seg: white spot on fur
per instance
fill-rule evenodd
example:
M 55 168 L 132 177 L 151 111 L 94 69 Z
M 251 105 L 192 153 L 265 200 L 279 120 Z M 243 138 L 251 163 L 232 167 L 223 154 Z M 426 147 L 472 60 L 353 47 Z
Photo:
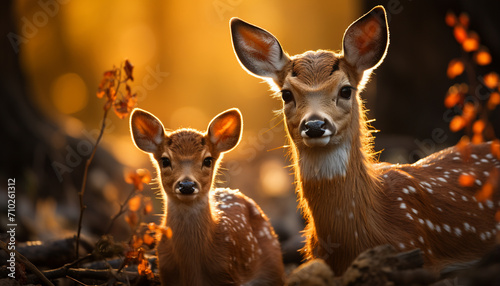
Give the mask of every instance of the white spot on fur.
M 451 232 L 451 229 L 449 225 L 445 224 L 443 224 L 444 231 L 445 229 L 447 232 Z
M 432 230 L 434 230 L 434 226 L 432 222 L 430 220 L 426 219 L 426 223 L 428 227 Z

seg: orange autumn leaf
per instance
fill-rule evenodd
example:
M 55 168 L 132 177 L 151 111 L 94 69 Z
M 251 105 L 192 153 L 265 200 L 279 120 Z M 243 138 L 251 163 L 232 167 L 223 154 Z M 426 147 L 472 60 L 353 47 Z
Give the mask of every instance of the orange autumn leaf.
M 142 245 L 144 242 L 142 238 L 135 236 L 133 238 L 132 245 L 131 245 L 133 249 L 139 249 Z
M 152 223 L 148 223 L 148 229 L 151 231 L 153 231 L 157 229 L 158 227 L 155 223 L 151 222 Z
M 125 181 L 130 184 L 134 185 L 134 186 L 137 190 L 142 191 L 143 189 L 143 184 L 148 184 L 151 180 L 151 176 L 150 172 L 146 169 L 137 169 L 137 170 L 130 172 L 125 175 Z
M 125 63 L 123 69 L 126 75 L 126 80 L 130 79 L 132 82 L 134 79 L 133 74 L 132 76 L 134 66 L 131 64 L 129 60 L 125 60 Z
M 489 72 L 491 73 L 486 74 L 483 79 L 486 86 L 491 89 L 495 89 L 498 86 L 499 82 L 499 76 L 498 74 L 494 72 Z
M 474 119 L 476 115 L 476 111 L 475 107 L 473 103 L 468 102 L 468 103 L 465 104 L 462 111 L 462 116 L 466 122 L 470 122 Z
M 136 195 L 129 200 L 128 204 L 129 210 L 134 212 L 140 209 L 141 204 L 142 200 L 141 196 L 137 195 Z
M 491 198 L 493 191 L 493 185 L 489 182 L 485 183 L 482 188 L 477 193 L 476 191 L 475 197 L 478 202 L 483 202 L 487 200 L 491 200 Z
M 467 37 L 467 33 L 463 26 L 459 25 L 456 25 L 454 28 L 453 33 L 456 40 L 459 44 L 462 44 L 465 40 Z
M 485 121 L 480 119 L 480 120 L 475 121 L 472 128 L 473 128 L 473 133 L 478 134 L 482 133 L 484 130 L 486 126 Z
M 457 22 L 457 18 L 453 11 L 448 11 L 445 16 L 445 23 L 450 27 L 451 27 L 455 26 Z
M 462 102 L 462 95 L 457 91 L 449 92 L 445 99 L 444 103 L 445 107 L 450 108 Z M 453 90 L 457 90 L 456 88 Z
M 466 122 L 465 119 L 461 116 L 460 115 L 456 115 L 451 121 L 449 127 L 452 132 L 457 132 L 462 129 L 466 126 Z
M 143 239 L 144 243 L 148 245 L 152 245 L 155 241 L 154 237 L 153 237 L 149 234 L 147 233 L 143 235 Z
M 150 267 L 150 266 L 149 262 L 145 259 L 142 259 L 140 263 L 138 265 L 138 271 L 139 275 L 143 276 L 147 276 L 149 279 L 153 279 L 154 277 L 154 275 Z
M 492 110 L 496 108 L 496 106 L 500 104 L 500 93 L 498 92 L 492 92 L 490 95 L 489 99 L 487 103 L 487 108 L 490 110 Z
M 144 207 L 143 211 L 144 215 L 148 215 L 148 214 L 152 213 L 153 209 L 153 205 L 150 197 L 145 197 L 143 201 L 144 205 Z
M 483 65 L 482 66 L 490 64 L 492 60 L 491 54 L 489 52 L 486 47 L 482 47 L 475 53 L 474 58 L 475 62 L 479 65 Z
M 474 32 L 469 32 L 469 33 L 466 39 L 463 41 L 462 46 L 463 50 L 467 52 L 472 52 L 478 50 L 479 46 L 479 36 Z
M 462 74 L 464 70 L 464 65 L 462 61 L 458 59 L 454 59 L 452 60 L 451 60 L 448 66 L 447 72 L 447 76 L 451 79 L 455 78 L 457 76 Z
M 471 141 L 474 144 L 478 144 L 484 141 L 484 139 L 482 135 L 483 134 L 474 134 Z
M 136 213 L 131 211 L 129 211 L 125 217 L 125 220 L 129 225 L 132 229 L 138 222 L 138 218 Z
M 474 184 L 475 178 L 475 177 L 469 174 L 461 174 L 458 179 L 460 186 L 466 187 L 470 187 Z
M 468 14 L 464 12 L 460 13 L 460 14 L 458 18 L 458 22 L 464 27 L 468 27 L 469 26 L 469 22 L 470 22 Z
M 167 237 L 168 239 L 172 238 L 173 233 L 172 232 L 171 228 L 169 227 L 165 227 L 161 228 L 161 233 Z

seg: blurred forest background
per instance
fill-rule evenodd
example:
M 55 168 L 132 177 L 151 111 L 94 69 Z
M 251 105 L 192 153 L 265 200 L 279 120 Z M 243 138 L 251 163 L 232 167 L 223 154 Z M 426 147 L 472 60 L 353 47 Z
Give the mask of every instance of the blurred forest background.
M 231 107 L 238 107 L 242 112 L 245 124 L 243 138 L 239 146 L 225 157 L 219 186 L 237 188 L 257 201 L 270 217 L 286 248 L 295 249 L 300 240 L 298 233 L 302 228 L 301 215 L 297 209 L 292 176 L 284 146 L 286 142 L 281 119 L 272 112 L 281 108 L 281 101 L 271 98 L 267 85 L 247 74 L 240 66 L 232 50 L 228 22 L 231 17 L 239 17 L 272 32 L 290 55 L 317 49 L 340 50 L 343 33 L 349 24 L 377 4 L 385 5 L 389 15 L 390 45 L 385 62 L 378 68 L 362 96 L 366 100 L 370 118 L 375 118 L 374 128 L 382 131 L 376 135 L 376 150 L 384 150 L 379 159 L 396 163 L 414 162 L 422 157 L 456 143 L 463 133 L 454 133 L 447 129 L 452 116 L 443 104 L 449 85 L 467 80 L 466 74 L 450 81 L 446 74 L 449 61 L 463 54 L 444 18 L 447 11 L 466 12 L 470 17 L 470 28 L 477 32 L 483 45 L 489 48 L 493 62 L 476 74 L 500 70 L 500 3 L 495 0 L 458 1 L 364 0 L 346 1 L 251 0 L 135 1 L 18 0 L 2 2 L 0 65 L 0 126 L 2 131 L 0 173 L 1 183 L 16 177 L 18 241 L 48 240 L 75 235 L 79 211 L 77 196 L 88 151 L 80 145 L 82 141 L 93 142 L 100 127 L 104 101 L 96 97 L 96 91 L 103 73 L 127 59 L 134 65 L 133 92 L 138 92 L 138 107 L 152 112 L 169 128 L 189 127 L 204 130 L 213 116 Z M 103 141 L 89 170 L 88 190 L 85 199 L 88 208 L 83 221 L 83 234 L 92 237 L 102 233 L 130 189 L 123 179 L 124 171 L 147 167 L 153 173 L 148 157 L 134 147 L 128 129 L 128 118 L 120 119 L 111 113 Z M 0 230 L 6 226 L 6 182 L 0 186 Z M 126 239 L 131 232 L 123 222 L 112 230 L 117 239 Z M 490 118 L 499 134 L 500 115 L 497 109 Z M 155 183 L 145 189 L 145 194 L 155 198 Z M 154 200 L 155 213 L 161 213 L 161 203 Z M 287 259 L 296 259 L 297 255 L 291 250 Z M 149 216 L 146 221 L 158 221 L 158 216 Z M 54 161 L 68 168 L 54 168 Z

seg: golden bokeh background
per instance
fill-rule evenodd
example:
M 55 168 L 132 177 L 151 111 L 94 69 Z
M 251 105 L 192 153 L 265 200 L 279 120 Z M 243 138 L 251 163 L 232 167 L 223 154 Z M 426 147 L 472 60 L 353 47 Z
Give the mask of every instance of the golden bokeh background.
M 81 129 L 91 130 L 99 127 L 104 100 L 96 98 L 95 92 L 103 72 L 129 59 L 134 66 L 135 81 L 130 85 L 139 97 L 138 107 L 148 110 L 160 118 L 167 128 L 189 127 L 204 130 L 212 117 L 228 108 L 237 107 L 242 111 L 244 120 L 244 136 L 240 146 L 227 157 L 251 161 L 249 157 L 273 149 L 271 156 L 281 158 L 285 152 L 281 147 L 285 142 L 281 119 L 272 112 L 280 108 L 281 102 L 270 97 L 267 85 L 247 74 L 240 66 L 233 52 L 228 25 L 230 17 L 238 17 L 271 31 L 281 42 L 287 52 L 293 55 L 311 49 L 321 48 L 337 50 L 341 48 L 341 40 L 345 28 L 363 12 L 358 1 L 271 1 L 255 0 L 137 1 L 56 1 L 38 2 L 23 0 L 16 2 L 15 12 L 19 14 L 20 29 L 29 41 L 21 44 L 21 57 L 35 101 L 46 114 L 65 127 L 68 133 L 80 137 Z M 128 122 L 112 115 L 112 131 L 105 134 L 104 143 L 120 162 L 131 167 L 150 166 L 147 157 L 135 148 L 128 132 Z M 291 179 L 284 179 L 284 175 L 288 176 L 285 159 L 264 164 L 260 172 L 262 185 L 269 193 L 280 194 L 289 191 Z

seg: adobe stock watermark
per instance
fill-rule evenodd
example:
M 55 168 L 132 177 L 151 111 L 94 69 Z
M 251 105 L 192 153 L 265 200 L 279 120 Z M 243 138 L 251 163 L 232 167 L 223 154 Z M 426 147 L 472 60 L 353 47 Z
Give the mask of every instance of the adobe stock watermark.
M 79 166 L 83 163 L 85 158 L 91 154 L 96 141 L 100 131 L 99 129 L 94 129 L 90 131 L 84 129 L 81 134 L 86 138 L 77 142 L 76 149 L 69 145 L 65 146 L 66 153 L 64 162 L 56 161 L 52 162 L 52 167 L 59 181 L 62 182 L 64 174 L 73 172 L 75 168 Z M 111 119 L 107 118 L 105 120 L 105 128 L 102 134 L 108 134 L 114 131 L 115 127 L 113 124 Z
M 221 21 L 225 19 L 228 12 L 232 12 L 244 1 L 242 0 L 213 0 L 212 4 L 216 13 Z
M 240 144 L 243 148 L 240 149 L 239 152 L 245 159 L 242 161 L 233 160 L 225 163 L 225 167 L 221 173 L 219 177 L 221 182 L 225 183 L 226 187 L 228 185 L 232 176 L 240 175 L 243 171 L 241 164 L 245 161 L 250 162 L 254 160 L 260 152 L 265 152 L 264 148 L 270 143 L 274 140 L 276 133 L 282 132 L 282 128 L 277 127 L 282 122 L 281 116 L 276 116 L 270 120 L 268 127 L 263 128 L 258 131 L 256 135 L 248 136 L 244 136 Z
M 415 139 L 414 142 L 418 148 L 409 153 L 409 162 L 414 162 L 421 158 L 423 158 L 438 151 L 437 145 L 445 142 L 449 137 L 446 130 L 439 128 L 434 128 L 431 132 L 431 137 L 423 140 Z M 476 96 L 469 94 L 464 98 L 464 103 L 472 103 L 476 108 L 481 105 L 481 101 L 487 100 L 493 90 L 487 87 L 482 76 L 477 76 L 478 84 L 473 92 Z M 449 109 L 444 112 L 442 117 L 443 121 L 449 124 L 454 116 L 461 113 L 461 109 L 458 105 Z
M 145 67 L 147 74 L 144 76 L 140 85 L 134 85 L 132 88 L 132 92 L 137 94 L 137 98 L 138 102 L 144 101 L 147 96 L 148 92 L 149 92 L 157 88 L 169 75 L 169 73 L 161 71 L 159 63 L 154 69 L 150 66 Z
M 36 3 L 38 3 L 40 10 L 34 13 L 31 18 L 26 17 L 22 17 L 21 20 L 20 35 L 13 32 L 7 33 L 7 37 L 12 47 L 16 54 L 19 53 L 20 46 L 27 43 L 38 34 L 39 29 L 43 28 L 49 23 L 49 19 L 55 17 L 59 13 L 61 6 L 67 4 L 71 0 L 40 0 Z
M 95 144 L 100 131 L 100 129 L 93 129 L 89 131 L 85 129 L 82 132 L 83 139 L 78 142 L 75 148 L 67 144 L 65 148 L 66 154 L 63 162 L 57 161 L 52 162 L 52 167 L 59 181 L 62 182 L 64 174 L 73 172 L 74 169 L 81 165 L 92 152 L 92 150 Z M 146 67 L 147 74 L 144 76 L 140 85 L 135 85 L 132 89 L 134 93 L 137 93 L 137 98 L 138 102 L 145 100 L 149 92 L 157 88 L 169 75 L 169 73 L 161 71 L 159 63 L 154 69 L 150 66 Z M 115 129 L 113 122 L 110 118 L 105 118 L 105 128 L 103 132 L 104 135 L 112 133 Z M 102 126 L 102 120 L 99 125 Z

